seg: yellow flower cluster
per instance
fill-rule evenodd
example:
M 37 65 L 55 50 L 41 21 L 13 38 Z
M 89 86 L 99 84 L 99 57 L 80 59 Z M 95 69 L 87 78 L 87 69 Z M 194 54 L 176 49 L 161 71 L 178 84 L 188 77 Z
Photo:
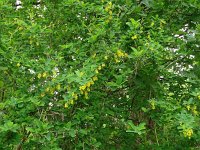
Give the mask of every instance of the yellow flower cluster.
M 105 8 L 105 10 L 108 14 L 109 12 L 108 20 L 107 18 L 106 23 L 109 23 L 112 19 L 112 2 L 109 2 Z
M 117 50 L 116 54 L 114 56 L 116 64 L 117 63 L 121 61 L 119 59 L 124 57 L 128 57 L 128 54 L 124 52 L 121 50 Z
M 37 76 L 39 79 L 43 76 L 41 74 L 40 72 Z
M 88 92 L 90 92 L 91 85 L 93 85 L 95 80 L 94 81 L 93 79 L 89 81 L 85 84 L 79 87 L 79 89 L 82 95 L 83 93 L 86 100 L 87 98 L 88 100 Z M 93 78 L 98 79 L 95 75 Z
M 88 94 L 89 93 L 91 89 L 90 90 L 91 86 L 95 83 L 94 82 L 98 80 L 98 79 L 97 75 L 96 75 L 92 77 L 90 81 L 89 81 L 83 85 L 82 84 L 79 88 L 80 92 L 80 94 L 84 95 L 85 100 L 86 99 L 89 99 Z M 72 93 L 72 99 L 71 99 L 66 103 L 65 103 L 64 107 L 67 108 L 71 105 L 75 104 L 74 103 L 74 100 L 77 100 L 78 98 L 78 94 L 77 94 L 73 92 Z M 103 64 L 100 65 L 96 68 L 95 73 L 98 74 L 101 69 L 102 71 L 102 68 L 106 66 L 104 62 Z M 67 89 L 70 90 L 70 88 Z
M 197 106 L 195 104 L 192 108 L 190 105 L 187 105 L 186 108 L 189 112 L 191 110 L 194 115 L 198 115 Z
M 102 70 L 106 65 L 104 64 L 106 63 L 103 63 L 97 67 L 96 72 L 98 75 L 98 71 Z
M 40 73 L 36 76 L 40 79 L 41 77 L 46 78 L 47 77 L 47 73 L 45 71 L 44 73 Z
M 192 111 L 194 115 L 198 115 L 197 106 L 195 104 L 192 108 Z
M 97 75 L 96 77 L 95 75 L 92 79 L 93 81 L 97 81 L 98 79 Z
M 184 130 L 183 131 L 184 137 L 188 137 L 190 139 L 193 133 L 193 129 L 186 129 Z
M 135 35 L 130 38 L 133 40 L 137 39 L 137 35 Z
M 73 105 L 75 100 L 78 100 L 78 94 L 77 94 L 73 92 L 72 92 L 71 96 L 73 97 L 66 103 L 65 103 L 64 107 L 67 108 L 71 105 Z
M 49 94 L 53 95 L 57 89 L 58 92 L 61 88 L 61 86 L 62 85 L 58 84 L 54 87 L 48 87 L 44 90 L 46 91 L 44 92 L 39 96 L 43 97 L 47 94 Z
M 155 100 L 152 100 L 150 101 L 151 107 L 154 111 L 155 107 Z
M 109 13 L 111 16 L 112 12 L 112 2 L 109 2 L 105 8 L 105 11 Z
M 108 56 L 104 56 L 104 59 L 107 60 L 108 60 Z
M 45 71 L 42 75 L 43 78 L 47 77 L 47 73 Z
M 191 105 L 187 105 L 186 107 L 188 111 L 189 111 L 191 107 L 189 106 Z
M 50 90 L 50 88 L 48 86 L 45 90 L 45 92 L 49 92 Z

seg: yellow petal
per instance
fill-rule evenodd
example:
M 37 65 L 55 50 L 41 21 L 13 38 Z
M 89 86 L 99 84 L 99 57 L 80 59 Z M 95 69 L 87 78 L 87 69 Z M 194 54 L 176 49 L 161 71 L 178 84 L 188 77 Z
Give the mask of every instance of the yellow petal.
M 18 64 L 15 66 L 20 67 L 20 63 L 16 63 Z
M 97 76 L 95 76 L 91 79 L 94 81 L 98 80 Z
M 91 83 L 89 82 L 85 85 L 88 87 L 90 87 Z
M 42 76 L 43 77 L 45 78 L 47 75 L 47 73 L 45 71 Z
M 99 73 L 97 69 L 96 68 L 95 72 L 97 75 Z
M 103 62 L 102 67 L 105 67 L 105 63 L 104 64 Z
M 64 106 L 66 108 L 68 108 L 68 104 L 66 102 Z
M 42 75 L 39 73 L 37 77 L 40 79 Z
M 61 85 L 59 83 L 56 87 L 57 90 L 60 90 L 61 89 Z

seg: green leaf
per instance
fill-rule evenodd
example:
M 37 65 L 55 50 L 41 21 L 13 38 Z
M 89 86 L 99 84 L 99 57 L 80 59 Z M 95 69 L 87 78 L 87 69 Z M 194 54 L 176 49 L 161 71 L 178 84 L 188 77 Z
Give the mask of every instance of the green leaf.
M 0 81 L 0 88 L 4 86 L 4 82 L 2 81 Z
M 0 126 L 0 128 L 1 130 L 6 132 L 7 131 L 17 132 L 17 129 L 20 127 L 18 125 L 13 123 L 13 122 L 9 120 L 10 121 L 8 121 L 2 126 Z
M 76 135 L 76 130 L 72 129 L 69 130 L 69 134 L 73 139 Z
M 3 71 L 8 70 L 8 67 L 0 67 L 0 71 Z

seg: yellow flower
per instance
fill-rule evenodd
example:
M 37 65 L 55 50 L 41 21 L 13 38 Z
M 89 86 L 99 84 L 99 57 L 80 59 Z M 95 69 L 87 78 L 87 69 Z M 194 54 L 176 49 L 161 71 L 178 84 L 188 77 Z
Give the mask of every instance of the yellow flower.
M 137 35 L 135 35 L 130 38 L 133 40 L 137 39 Z
M 74 102 L 73 100 L 72 100 L 70 100 L 70 104 L 72 104 L 73 106 Z
M 120 62 L 120 60 L 116 59 L 115 60 L 116 63 Z
M 90 88 L 88 86 L 87 91 L 90 92 Z
M 193 111 L 194 115 L 198 115 L 198 111 L 194 110 Z
M 94 81 L 97 81 L 98 80 L 97 76 L 95 76 L 91 79 Z
M 76 101 L 78 99 L 78 95 L 77 94 L 73 94 L 75 95 L 73 96 Z
M 108 56 L 104 56 L 104 59 L 107 60 L 108 58 Z
M 47 73 L 45 71 L 42 76 L 43 77 L 45 78 L 47 75 Z
M 100 65 L 98 68 L 98 70 L 101 70 L 102 69 Z
M 150 26 L 153 27 L 154 26 L 154 22 L 152 22 Z
M 86 86 L 89 87 L 90 87 L 91 83 L 89 82 L 87 82 Z
M 186 107 L 189 112 L 190 109 L 190 105 L 187 105 Z
M 183 132 L 184 137 L 188 137 L 190 139 L 193 133 L 193 130 L 191 129 L 184 129 Z
M 155 101 L 153 100 L 152 99 L 150 103 L 153 110 L 155 109 Z
M 195 104 L 192 108 L 192 111 L 194 115 L 198 115 L 198 111 L 197 110 L 196 111 L 197 107 Z
M 39 73 L 37 77 L 40 79 L 42 75 Z
M 53 95 L 54 93 L 54 88 L 51 88 L 50 90 L 50 94 Z
M 92 81 L 90 81 L 90 84 L 93 85 L 95 83 Z
M 100 66 L 105 67 L 105 63 L 104 63 Z
M 190 139 L 191 135 L 192 137 L 193 131 L 192 129 L 188 129 L 187 134 Z
M 67 108 L 69 107 L 67 103 L 65 103 L 64 107 Z
M 20 63 L 16 63 L 18 64 L 15 66 L 20 67 Z
M 82 85 L 84 86 L 80 86 L 79 89 L 81 90 L 85 90 L 86 86 L 87 85 Z
M 61 85 L 59 83 L 56 87 L 57 90 L 60 90 L 61 89 Z
M 78 95 L 73 92 L 72 91 L 72 96 L 76 101 L 78 99 Z
M 81 78 L 84 74 L 84 72 L 80 72 L 80 76 Z
M 123 57 L 124 55 L 124 54 L 121 50 L 117 50 L 117 52 L 116 52 L 118 57 Z
M 48 86 L 45 90 L 46 92 L 50 92 L 48 91 L 50 90 Z
M 97 69 L 96 68 L 95 72 L 97 75 L 99 73 Z
M 108 12 L 109 12 L 112 7 L 112 2 L 109 2 L 105 8 L 105 11 Z
M 109 9 L 113 8 L 112 7 L 112 2 L 109 2 L 108 5 Z
M 85 99 L 86 99 L 90 98 L 88 96 L 88 92 L 86 92 L 84 93 Z
M 193 133 L 193 129 L 187 129 L 183 131 L 184 136 L 189 138 L 190 139 Z

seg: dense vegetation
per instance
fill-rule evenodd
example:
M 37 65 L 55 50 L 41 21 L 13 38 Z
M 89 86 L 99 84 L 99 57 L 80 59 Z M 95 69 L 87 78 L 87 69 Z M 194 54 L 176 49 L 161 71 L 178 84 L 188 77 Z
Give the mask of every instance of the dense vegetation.
M 200 65 L 200 0 L 66 0 L 43 0 L 38 7 L 33 7 L 32 0 L 24 0 L 21 9 L 15 9 L 13 0 L 0 0 L 0 149 L 5 150 L 14 149 L 35 150 L 101 149 L 105 150 L 114 149 L 126 150 L 139 149 L 179 149 L 200 148 Z

